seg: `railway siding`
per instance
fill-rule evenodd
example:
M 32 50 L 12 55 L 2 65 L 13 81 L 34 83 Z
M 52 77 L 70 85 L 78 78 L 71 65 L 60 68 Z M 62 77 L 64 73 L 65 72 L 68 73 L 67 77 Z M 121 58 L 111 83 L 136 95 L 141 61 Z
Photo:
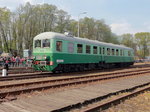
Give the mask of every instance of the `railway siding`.
M 27 98 L 17 99 L 19 100 L 8 102 L 4 102 L 0 104 L 0 108 L 1 110 L 0 112 L 5 112 L 7 108 L 11 108 L 12 111 L 16 111 L 19 112 L 17 109 L 18 108 L 21 110 L 25 111 L 30 112 L 48 112 L 54 110 L 59 109 L 64 107 L 73 105 L 83 103 L 88 100 L 93 99 L 98 97 L 107 95 L 108 94 L 126 89 L 128 89 L 138 85 L 142 85 L 142 84 L 150 82 L 150 76 L 148 75 L 141 75 L 143 76 L 138 76 L 124 79 L 116 80 L 114 80 L 107 82 L 99 84 L 88 86 L 80 88 L 76 88 L 63 91 L 56 92 L 52 93 L 46 93 L 45 95 L 37 96 L 30 96 Z M 21 112 L 23 111 L 19 111 Z
M 85 83 L 83 84 L 87 83 L 86 84 L 90 82 L 90 83 L 92 82 L 99 81 L 104 79 L 105 80 L 110 78 L 111 79 L 116 77 L 118 78 L 120 77 L 119 75 L 112 77 L 108 76 L 108 77 L 99 78 L 96 76 L 98 78 L 94 79 L 96 78 L 92 79 L 86 79 L 90 77 L 89 76 L 87 77 L 81 77 L 79 78 L 78 76 L 77 79 L 84 78 L 84 80 L 80 81 L 82 80 L 78 81 L 79 80 L 75 81 L 73 80 L 76 79 L 76 78 L 73 78 L 72 82 L 70 78 L 69 79 L 69 82 L 49 85 L 48 83 L 44 86 L 42 83 L 42 86 L 39 85 L 31 87 L 26 87 L 23 89 L 18 90 L 16 87 L 16 86 L 20 86 L 20 84 L 18 85 L 19 84 L 15 85 L 6 85 L 3 87 L 2 85 L 0 88 L 6 88 L 6 89 L 1 89 L 2 93 L 1 91 L 0 96 L 4 98 L 9 95 L 15 95 L 19 94 L 33 91 L 46 89 L 51 88 L 61 87 L 72 85 L 81 84 Z M 138 75 L 139 73 L 142 74 L 146 72 L 146 73 L 150 73 L 146 71 L 143 72 L 136 72 L 138 73 L 133 72 L 132 74 L 128 74 L 128 73 L 123 75 L 124 78 L 124 76 L 133 75 Z M 9 86 L 15 87 L 15 89 L 14 87 L 15 91 L 10 91 L 5 92 L 5 90 L 8 89 Z M 30 86 L 34 84 L 32 82 L 30 83 L 23 83 L 23 86 L 28 85 Z M 60 80 L 64 82 L 64 81 L 68 80 L 68 79 L 63 79 L 57 80 L 60 81 Z M 52 83 L 56 82 L 55 80 L 53 80 L 49 82 L 54 82 Z M 104 74 L 107 75 L 111 75 L 109 74 Z M 38 84 L 37 82 L 34 83 Z M 101 74 L 100 76 L 102 76 Z M 93 77 L 92 75 L 91 77 Z M 41 81 L 39 82 L 41 83 Z M 13 88 L 11 89 L 13 90 Z M 121 76 L 122 78 L 122 75 Z M 43 80 L 42 82 L 43 83 Z

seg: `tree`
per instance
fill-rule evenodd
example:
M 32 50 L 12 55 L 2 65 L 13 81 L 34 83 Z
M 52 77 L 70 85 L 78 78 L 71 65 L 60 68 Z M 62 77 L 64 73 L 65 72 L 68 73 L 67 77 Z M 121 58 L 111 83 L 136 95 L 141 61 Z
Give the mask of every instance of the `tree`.
M 40 5 L 31 5 L 30 3 L 26 3 L 26 5 L 25 6 L 21 5 L 14 14 L 13 17 L 13 36 L 14 36 L 13 38 L 16 43 L 14 46 L 15 46 L 19 54 L 22 54 L 23 49 L 32 49 L 33 38 L 38 34 L 42 32 L 53 31 L 55 30 L 56 16 L 56 12 L 58 11 L 56 7 L 56 6 L 46 4 Z
M 70 17 L 67 12 L 66 12 L 62 10 L 58 10 L 57 14 L 57 18 L 56 25 L 57 23 L 56 28 L 55 32 L 56 31 L 57 32 L 64 33 L 67 29 L 67 28 L 69 25 Z
M 17 50 L 19 54 L 22 54 L 23 49 L 32 49 L 33 38 L 40 33 L 44 32 L 48 32 L 51 31 L 63 33 L 66 31 L 72 32 L 73 35 L 77 36 L 77 27 L 78 21 L 71 19 L 69 14 L 63 10 L 59 10 L 56 6 L 47 4 L 37 5 L 31 5 L 29 2 L 24 5 L 20 5 L 17 9 L 16 11 L 12 12 L 5 8 L 1 8 L 0 11 L 0 42 L 1 42 L 3 46 L 0 46 L 2 50 L 6 51 Z M 111 30 L 108 25 L 107 26 L 103 20 L 97 20 L 93 18 L 90 18 L 86 17 L 82 19 L 80 19 L 80 37 L 96 40 L 107 42 L 117 43 L 117 37 L 114 36 L 116 35 L 112 35 Z
M 77 35 L 78 24 L 77 26 L 78 22 L 76 20 L 72 19 L 69 21 L 68 22 L 69 24 L 66 31 L 67 31 L 71 32 L 74 36 L 78 36 Z
M 0 8 L 0 37 L 1 47 L 0 45 L 1 49 L 2 50 L 3 50 L 7 52 L 9 52 L 10 51 L 8 43 L 8 39 L 9 41 L 11 37 L 10 33 L 11 35 L 10 28 L 10 14 L 11 14 L 9 9 L 5 8 Z
M 119 40 L 117 39 L 119 38 L 116 34 L 112 33 L 111 32 L 111 37 L 109 41 L 110 42 L 116 44 L 120 44 Z
M 110 27 L 108 25 L 107 26 L 103 20 L 95 20 L 94 18 L 90 18 L 86 17 L 82 19 L 80 19 L 80 36 L 86 38 L 90 39 L 97 40 L 105 42 L 113 42 L 110 40 L 114 40 L 117 39 L 113 36 L 115 35 L 112 35 Z
M 104 20 L 96 20 L 96 24 L 95 22 L 96 26 L 96 33 L 95 31 L 96 35 L 96 39 L 97 37 L 96 41 L 97 40 L 105 42 L 112 42 L 110 41 L 111 39 L 111 35 L 112 37 L 111 33 L 112 35 L 111 30 L 109 26 L 105 24 Z
M 148 56 L 150 51 L 149 52 L 150 43 L 149 45 L 150 41 L 150 33 L 148 32 L 142 32 L 140 33 L 136 33 L 135 36 L 136 41 L 138 49 L 138 55 L 142 58 L 146 58 L 144 57 Z
M 128 34 L 124 34 L 120 36 L 122 37 L 121 44 L 122 44 L 126 46 L 134 49 L 135 52 L 136 50 L 136 43 L 134 37 L 134 35 L 132 34 L 126 33 Z

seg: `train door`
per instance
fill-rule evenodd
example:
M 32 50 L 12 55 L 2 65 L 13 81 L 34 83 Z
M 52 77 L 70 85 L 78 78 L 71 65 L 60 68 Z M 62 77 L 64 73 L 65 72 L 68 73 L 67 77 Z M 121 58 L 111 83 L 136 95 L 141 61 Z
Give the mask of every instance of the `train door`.
M 103 62 L 104 64 L 105 60 L 105 47 L 101 47 L 101 62 Z

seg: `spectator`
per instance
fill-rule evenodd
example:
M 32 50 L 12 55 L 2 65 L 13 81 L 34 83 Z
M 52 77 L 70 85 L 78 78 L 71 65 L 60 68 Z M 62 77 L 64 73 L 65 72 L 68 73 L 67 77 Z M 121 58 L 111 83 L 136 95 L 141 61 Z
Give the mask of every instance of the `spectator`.
M 6 62 L 4 64 L 4 70 L 5 68 L 8 72 L 9 66 L 8 65 L 9 61 L 7 59 Z
M 18 55 L 15 59 L 16 63 L 16 66 L 19 67 L 20 59 L 20 57 Z
M 22 58 L 20 60 L 20 65 L 23 66 L 24 66 L 24 60 L 26 59 Z
M 15 56 L 11 57 L 11 64 L 13 68 L 15 65 L 15 57 L 13 57 Z

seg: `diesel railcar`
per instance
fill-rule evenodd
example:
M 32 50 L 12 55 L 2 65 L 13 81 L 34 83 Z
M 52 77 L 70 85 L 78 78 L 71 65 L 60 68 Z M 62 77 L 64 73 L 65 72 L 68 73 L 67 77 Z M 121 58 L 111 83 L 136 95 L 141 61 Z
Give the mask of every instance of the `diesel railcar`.
M 117 45 L 109 43 L 100 42 L 95 40 L 90 40 L 85 38 L 73 37 L 72 35 L 56 33 L 54 32 L 44 32 L 34 37 L 33 44 L 33 53 L 34 59 L 33 66 L 35 70 L 42 71 L 63 72 L 80 71 L 94 69 L 99 69 L 115 67 L 120 67 L 133 65 L 134 61 L 134 52 L 132 48 L 126 47 L 122 45 Z

